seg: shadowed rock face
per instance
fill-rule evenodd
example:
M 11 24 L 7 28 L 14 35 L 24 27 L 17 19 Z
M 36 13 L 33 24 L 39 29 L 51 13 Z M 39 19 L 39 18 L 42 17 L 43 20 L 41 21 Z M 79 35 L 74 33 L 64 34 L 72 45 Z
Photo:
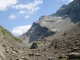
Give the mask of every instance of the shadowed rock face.
M 33 25 L 29 31 L 22 36 L 27 36 L 25 37 L 29 38 L 29 43 L 30 43 L 40 38 L 46 37 L 51 35 L 55 33 L 56 32 L 51 31 L 46 27 L 41 27 L 39 23 L 34 22 Z
M 67 29 L 76 23 L 80 21 L 80 0 L 74 0 L 74 1 L 67 5 L 63 5 L 56 13 L 46 16 L 45 15 L 40 17 L 38 21 L 33 23 L 33 24 L 29 31 L 24 34 L 21 36 L 20 37 L 23 41 L 32 42 L 35 40 L 40 39 L 46 36 L 47 38 L 49 35 L 53 35 L 57 32 L 64 31 L 66 29 Z

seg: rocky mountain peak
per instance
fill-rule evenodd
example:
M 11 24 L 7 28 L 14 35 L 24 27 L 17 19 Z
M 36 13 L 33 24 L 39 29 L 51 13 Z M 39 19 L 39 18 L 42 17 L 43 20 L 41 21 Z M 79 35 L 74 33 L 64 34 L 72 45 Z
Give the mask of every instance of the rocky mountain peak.
M 24 34 L 21 36 L 19 37 L 24 41 L 33 42 L 35 40 L 40 39 L 45 37 L 46 34 L 48 36 L 58 32 L 63 31 L 70 27 L 76 23 L 80 21 L 80 0 L 75 0 L 73 1 L 67 5 L 64 4 L 56 13 L 46 16 L 46 15 L 41 16 L 37 22 L 33 23 L 33 24 L 29 31 Z M 52 32 L 52 34 L 48 34 L 51 32 Z
M 75 14 L 79 12 L 80 10 L 80 0 L 74 0 L 74 1 L 70 3 L 67 5 L 63 5 L 56 13 L 56 15 L 60 15 L 58 16 L 65 15 L 72 15 L 72 13 Z
M 18 38 L 13 36 L 9 31 L 5 29 L 1 26 L 0 27 L 0 60 L 80 60 L 80 0 L 74 0 L 74 1 L 67 5 L 64 5 L 54 14 L 46 16 L 46 15 L 41 16 L 38 21 L 33 23 L 32 27 L 27 31 L 29 32 L 27 32 L 20 36 L 20 37 L 23 41 L 26 44 L 23 44 L 21 40 Z M 27 45 L 31 43 L 32 43 L 31 45 Z
M 80 0 L 73 0 L 79 2 L 80 2 Z

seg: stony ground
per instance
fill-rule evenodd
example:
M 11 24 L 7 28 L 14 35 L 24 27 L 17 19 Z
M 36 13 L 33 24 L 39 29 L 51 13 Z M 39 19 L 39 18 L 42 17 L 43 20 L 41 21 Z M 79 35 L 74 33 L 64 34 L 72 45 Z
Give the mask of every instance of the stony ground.
M 36 48 L 34 49 L 30 49 L 30 47 L 27 47 L 27 46 L 23 44 L 12 40 L 14 42 L 16 43 L 14 43 L 10 42 L 6 40 L 5 40 L 4 36 L 2 39 L 1 37 L 0 44 L 0 60 L 61 60 L 63 58 L 69 58 L 68 54 L 69 56 L 70 54 L 74 55 L 74 57 L 76 56 L 80 58 L 80 22 L 78 23 L 76 23 L 75 26 L 71 26 L 70 29 L 67 29 L 63 31 L 59 32 L 56 34 L 51 36 L 45 37 L 44 38 L 34 42 L 34 44 L 35 42 L 37 46 L 35 46 Z M 34 48 L 34 46 L 32 47 Z
M 74 26 L 73 26 L 69 29 L 68 29 L 65 31 L 61 33 L 57 33 L 59 34 L 55 35 L 55 38 L 53 34 L 53 36 L 50 36 L 46 38 L 42 39 L 43 40 L 38 42 L 42 43 L 37 45 L 40 45 L 38 49 L 35 49 L 31 50 L 33 55 L 29 57 L 33 60 L 57 60 L 61 58 L 59 57 L 65 58 L 63 57 L 68 58 L 70 57 L 66 55 L 72 54 L 71 53 L 75 55 L 76 54 L 76 55 L 79 54 L 80 56 L 80 23 L 79 23 L 77 24 Z M 76 58 L 75 56 L 73 57 Z
M 40 41 L 37 41 L 33 42 L 37 44 L 37 48 L 35 45 L 36 48 L 35 49 L 30 49 L 30 47 L 26 47 L 28 46 L 22 44 L 18 42 L 13 43 L 9 42 L 3 38 L 0 40 L 0 60 L 60 60 L 60 58 L 65 58 L 63 57 L 67 58 L 69 54 L 74 53 L 72 54 L 76 54 L 76 57 L 78 54 L 80 58 L 80 23 L 76 23 L 78 24 L 74 24 L 76 25 L 69 28 L 71 29 L 66 29 L 66 31 L 62 32 L 58 32 L 57 34 L 47 37 L 44 38 L 39 40 Z M 34 46 L 32 47 L 34 48 Z

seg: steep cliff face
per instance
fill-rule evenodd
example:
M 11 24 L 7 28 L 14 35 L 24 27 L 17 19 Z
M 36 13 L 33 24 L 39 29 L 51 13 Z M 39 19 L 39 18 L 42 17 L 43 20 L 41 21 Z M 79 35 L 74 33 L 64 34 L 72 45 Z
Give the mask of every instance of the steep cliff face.
M 68 28 L 74 25 L 74 24 L 80 21 L 80 1 L 78 0 L 74 0 L 74 1 L 67 5 L 63 5 L 56 13 L 46 16 L 41 16 L 37 22 L 33 23 L 33 24 L 29 31 L 24 34 L 21 36 L 19 37 L 25 42 L 26 40 L 26 44 L 28 42 L 33 42 L 35 40 L 40 39 L 46 37 L 45 35 L 50 36 L 51 35 L 53 35 L 59 32 L 64 31 L 68 29 L 70 29 Z M 50 31 L 52 33 L 49 35 Z
M 31 28 L 26 34 L 24 34 L 21 37 L 24 41 L 22 42 L 26 43 L 25 40 L 28 40 L 29 43 L 33 42 L 34 41 L 41 38 L 46 37 L 53 34 L 55 34 L 55 32 L 49 30 L 50 29 L 44 26 L 41 26 L 39 23 L 36 22 L 34 22 Z M 29 39 L 29 40 L 28 40 Z

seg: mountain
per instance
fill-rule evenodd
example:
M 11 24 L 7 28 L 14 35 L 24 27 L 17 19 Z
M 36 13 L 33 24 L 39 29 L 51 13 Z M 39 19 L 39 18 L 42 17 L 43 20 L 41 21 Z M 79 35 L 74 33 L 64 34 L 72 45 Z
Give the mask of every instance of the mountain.
M 0 60 L 15 60 L 19 58 L 19 57 L 16 56 L 21 54 L 22 53 L 20 52 L 24 50 L 21 50 L 24 46 L 25 47 L 23 43 L 19 38 L 15 37 L 7 30 L 1 26 L 0 27 Z
M 45 37 L 42 39 L 35 41 L 34 42 L 30 48 L 32 51 L 31 53 L 34 54 L 34 55 L 30 57 L 32 60 L 80 60 L 80 22 L 77 23 L 68 29 L 64 32 L 63 31 L 59 32 L 58 33 L 54 35 L 54 34 L 50 36 L 46 37 Z
M 32 27 L 29 29 L 29 31 L 19 37 L 23 40 L 23 42 L 27 44 L 39 39 L 41 39 L 45 37 L 49 37 L 48 36 L 57 34 L 59 32 L 68 30 L 71 26 L 75 25 L 76 23 L 80 21 L 80 1 L 78 0 L 74 0 L 74 1 L 70 3 L 67 5 L 63 5 L 56 13 L 46 16 L 45 15 L 40 17 L 38 21 L 33 23 Z
M 29 51 L 30 49 L 29 55 L 28 57 L 32 60 L 80 60 L 80 0 L 75 0 L 73 1 L 67 5 L 63 5 L 57 12 L 56 10 L 56 13 L 46 16 L 46 15 L 40 17 L 38 21 L 33 23 L 32 27 L 24 34 L 20 36 L 20 37 L 25 44 L 26 42 L 27 46 L 30 42 L 31 43 L 33 44 L 31 45 Z
M 1 26 L 0 27 L 0 60 L 80 60 L 80 0 L 74 0 L 74 1 L 67 5 L 63 5 L 56 13 L 46 16 L 45 15 L 40 17 L 38 21 L 33 23 L 32 27 L 30 28 L 28 32 L 25 33 L 19 37 L 17 37 L 13 36 L 10 32 Z M 32 44 L 28 46 L 28 44 L 30 44 L 31 42 Z

